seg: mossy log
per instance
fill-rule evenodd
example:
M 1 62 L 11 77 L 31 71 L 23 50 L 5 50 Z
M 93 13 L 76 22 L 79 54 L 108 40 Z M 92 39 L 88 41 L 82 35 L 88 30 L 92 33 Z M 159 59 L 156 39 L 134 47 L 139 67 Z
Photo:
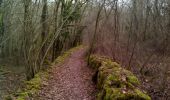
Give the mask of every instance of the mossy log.
M 137 77 L 131 72 L 123 68 L 117 63 L 112 61 L 113 60 L 106 57 L 104 57 L 93 55 L 90 57 L 89 64 L 89 65 L 97 71 L 97 82 L 96 82 L 99 92 L 97 96 L 97 100 L 151 100 L 151 99 L 146 93 L 146 92 L 140 89 L 139 88 L 140 83 Z

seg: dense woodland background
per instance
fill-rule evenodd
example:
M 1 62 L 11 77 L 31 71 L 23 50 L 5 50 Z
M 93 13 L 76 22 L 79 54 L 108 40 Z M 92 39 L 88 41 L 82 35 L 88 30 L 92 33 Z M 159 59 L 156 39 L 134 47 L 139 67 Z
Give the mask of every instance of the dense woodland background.
M 24 68 L 23 72 L 24 72 L 23 76 L 26 75 L 26 79 L 29 80 L 39 71 L 48 68 L 45 66 L 53 61 L 62 53 L 70 48 L 80 44 L 84 44 L 89 46 L 89 55 L 94 53 L 111 57 L 127 69 L 132 70 L 140 79 L 143 85 L 143 88 L 152 96 L 153 100 L 170 100 L 170 43 L 170 0 L 0 0 L 0 64 L 10 64 L 11 68 L 14 66 L 21 66 Z

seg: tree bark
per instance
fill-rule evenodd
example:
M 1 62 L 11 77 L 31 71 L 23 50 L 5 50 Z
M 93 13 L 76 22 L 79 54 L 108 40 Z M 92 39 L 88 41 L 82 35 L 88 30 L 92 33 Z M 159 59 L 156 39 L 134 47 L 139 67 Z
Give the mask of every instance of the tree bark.
M 47 17 L 48 12 L 47 1 L 48 0 L 43 0 L 43 6 L 41 18 L 42 28 L 41 39 L 42 37 L 42 45 L 43 43 L 41 56 L 42 59 L 45 53 L 46 43 L 44 43 L 45 41 L 45 37 L 47 36 L 48 32 L 48 26 L 47 19 L 48 15 Z

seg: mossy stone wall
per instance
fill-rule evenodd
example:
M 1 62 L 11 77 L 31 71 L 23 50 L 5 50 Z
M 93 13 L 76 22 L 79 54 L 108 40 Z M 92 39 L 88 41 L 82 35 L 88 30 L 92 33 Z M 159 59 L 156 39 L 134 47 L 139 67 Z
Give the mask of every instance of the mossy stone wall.
M 139 87 L 140 83 L 137 77 L 131 72 L 123 68 L 117 63 L 112 61 L 113 60 L 106 57 L 104 57 L 93 55 L 90 58 L 89 62 L 90 66 L 96 70 L 97 72 L 97 87 L 99 91 L 98 95 L 97 96 L 97 100 L 151 100 L 151 98 L 147 95 L 145 91 L 141 90 Z

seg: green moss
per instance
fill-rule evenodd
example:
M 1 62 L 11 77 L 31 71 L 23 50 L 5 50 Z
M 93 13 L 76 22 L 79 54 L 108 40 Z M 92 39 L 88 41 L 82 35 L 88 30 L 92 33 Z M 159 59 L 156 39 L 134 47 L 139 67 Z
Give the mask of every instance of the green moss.
M 101 57 L 93 55 L 90 59 L 90 65 L 92 65 L 92 67 L 97 68 L 98 72 L 97 80 L 97 86 L 99 90 L 99 93 L 97 97 L 97 100 L 129 100 L 133 99 L 138 100 L 151 100 L 151 98 L 145 93 L 141 90 L 138 89 L 138 87 L 140 83 L 137 77 L 131 72 L 127 70 L 122 68 L 118 63 L 111 61 L 113 60 L 106 57 Z
M 82 45 L 81 45 L 79 46 L 78 46 L 67 51 L 62 54 L 61 56 L 57 57 L 57 58 L 52 64 L 52 65 L 61 64 L 65 61 L 65 59 L 69 57 L 73 52 L 81 48 L 86 48 Z
M 123 99 L 127 98 L 127 95 L 123 93 L 121 89 L 115 89 L 115 88 L 112 88 L 112 94 L 110 94 L 111 95 L 110 98 L 109 98 L 110 100 L 123 100 Z M 126 100 L 128 100 L 128 99 L 126 99 Z M 122 98 L 124 98 L 122 99 Z
M 101 57 L 97 55 L 91 55 L 89 61 L 90 66 L 95 69 L 97 69 L 101 66 L 102 62 L 105 62 L 112 61 L 108 58 L 103 56 Z
M 100 60 L 102 59 L 96 59 L 97 57 L 98 56 L 92 55 L 89 60 L 89 65 L 94 69 L 98 69 L 99 66 L 101 66 L 101 61 Z
M 151 99 L 147 94 L 142 92 L 138 89 L 135 89 L 135 93 L 144 100 L 151 100 Z
M 131 76 L 127 76 L 127 81 L 134 85 L 139 85 L 140 83 L 137 77 L 133 75 L 129 75 Z
M 50 66 L 51 66 L 52 62 L 50 60 L 46 59 L 45 58 L 44 64 Z
M 28 81 L 26 82 L 27 86 L 28 91 L 29 90 L 33 89 L 37 90 L 40 89 L 40 85 L 42 80 L 41 81 L 41 77 L 37 74 L 35 77 L 36 78 L 34 78 L 30 81 Z
M 103 96 L 104 93 L 100 91 L 97 95 L 97 100 L 102 100 Z
M 17 99 L 15 100 L 24 100 L 29 97 L 28 93 L 29 94 L 28 92 L 23 92 L 19 94 Z
M 137 90 L 138 92 L 137 91 L 136 93 L 136 89 L 135 92 L 133 90 L 129 90 L 125 89 L 124 90 L 120 88 L 104 88 L 104 91 L 106 92 L 101 92 L 99 96 L 98 94 L 97 100 L 151 100 L 151 99 L 150 97 L 139 90 Z
M 34 94 L 35 94 L 41 89 L 42 83 L 44 80 L 48 78 L 48 72 L 46 71 L 42 71 L 40 72 L 37 74 L 36 74 L 34 78 L 29 81 L 26 81 L 25 84 L 25 88 L 16 94 L 15 94 L 17 98 L 17 100 L 24 100 L 29 97 L 33 95 Z
M 110 100 L 112 93 L 113 92 L 111 88 L 107 88 L 106 90 L 106 94 L 104 98 L 104 100 Z

